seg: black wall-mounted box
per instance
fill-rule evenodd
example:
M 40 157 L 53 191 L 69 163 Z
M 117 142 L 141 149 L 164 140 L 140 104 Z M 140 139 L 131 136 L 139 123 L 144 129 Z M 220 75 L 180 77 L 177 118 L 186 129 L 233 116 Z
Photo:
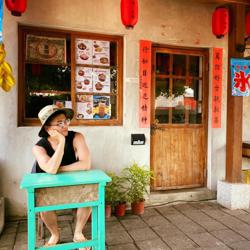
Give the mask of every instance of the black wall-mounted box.
M 145 145 L 146 139 L 144 134 L 131 134 L 131 145 Z

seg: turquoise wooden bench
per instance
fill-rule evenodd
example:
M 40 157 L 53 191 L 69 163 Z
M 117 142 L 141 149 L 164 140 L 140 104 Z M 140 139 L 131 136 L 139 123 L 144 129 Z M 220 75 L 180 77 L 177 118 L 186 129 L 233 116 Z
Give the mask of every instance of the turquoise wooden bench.
M 64 173 L 53 175 L 45 173 L 35 174 L 26 174 L 21 183 L 20 187 L 27 190 L 28 228 L 28 250 L 43 250 L 41 249 L 57 250 L 81 248 L 91 246 L 93 250 L 105 250 L 105 187 L 106 183 L 112 181 L 102 170 L 89 170 L 87 171 L 80 171 Z M 36 213 L 46 211 L 59 210 L 80 207 L 91 207 L 92 209 L 91 239 L 83 242 L 58 244 L 54 246 L 36 248 Z

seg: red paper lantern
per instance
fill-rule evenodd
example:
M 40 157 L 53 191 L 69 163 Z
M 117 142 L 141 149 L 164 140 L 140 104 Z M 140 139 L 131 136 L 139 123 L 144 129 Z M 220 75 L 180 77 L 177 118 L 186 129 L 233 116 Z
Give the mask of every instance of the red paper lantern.
M 246 33 L 249 37 L 250 35 L 250 11 L 249 11 L 246 16 Z
M 5 0 L 6 5 L 9 10 L 11 11 L 12 15 L 17 16 L 21 16 L 21 14 L 25 12 L 26 8 L 26 0 Z
M 138 20 L 138 0 L 121 0 L 121 16 L 122 22 L 125 26 L 128 29 L 132 29 L 137 22 Z
M 223 7 L 218 7 L 214 12 L 212 16 L 212 31 L 214 35 L 218 38 L 220 38 L 224 36 L 224 35 L 228 33 L 229 29 L 229 11 L 227 8 Z

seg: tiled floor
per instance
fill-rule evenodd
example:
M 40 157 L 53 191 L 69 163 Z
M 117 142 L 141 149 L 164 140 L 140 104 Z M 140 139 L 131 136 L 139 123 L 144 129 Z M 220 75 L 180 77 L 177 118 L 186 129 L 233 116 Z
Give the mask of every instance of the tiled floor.
M 108 250 L 130 250 L 139 249 L 143 250 L 192 249 L 199 250 L 203 249 L 210 250 L 234 249 L 243 250 L 250 250 L 250 210 L 237 210 L 231 211 L 220 206 L 214 202 L 193 202 L 167 206 L 155 207 L 146 209 L 144 215 L 140 216 L 132 215 L 128 213 L 125 217 L 120 218 L 112 217 L 106 221 L 106 242 Z M 27 225 L 26 221 L 14 221 L 6 223 L 5 228 L 0 238 L 0 250 L 22 250 L 27 249 Z M 67 220 L 59 221 L 61 232 L 61 242 L 71 241 L 73 236 L 73 227 L 71 221 Z M 86 237 L 90 237 L 90 224 L 88 224 L 85 233 Z M 43 245 L 45 240 L 40 240 L 37 245 Z

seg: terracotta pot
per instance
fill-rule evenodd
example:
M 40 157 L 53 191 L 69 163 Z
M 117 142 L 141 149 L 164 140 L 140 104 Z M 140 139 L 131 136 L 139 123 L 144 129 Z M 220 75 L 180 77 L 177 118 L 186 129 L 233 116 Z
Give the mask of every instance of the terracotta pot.
M 111 204 L 106 204 L 105 207 L 105 218 L 110 218 L 111 216 L 112 209 Z
M 139 202 L 135 202 L 131 203 L 132 214 L 139 215 L 143 214 L 144 212 L 144 201 L 137 201 Z
M 126 209 L 126 203 L 120 203 L 116 205 L 115 208 L 115 215 L 119 217 L 121 217 L 125 215 Z

